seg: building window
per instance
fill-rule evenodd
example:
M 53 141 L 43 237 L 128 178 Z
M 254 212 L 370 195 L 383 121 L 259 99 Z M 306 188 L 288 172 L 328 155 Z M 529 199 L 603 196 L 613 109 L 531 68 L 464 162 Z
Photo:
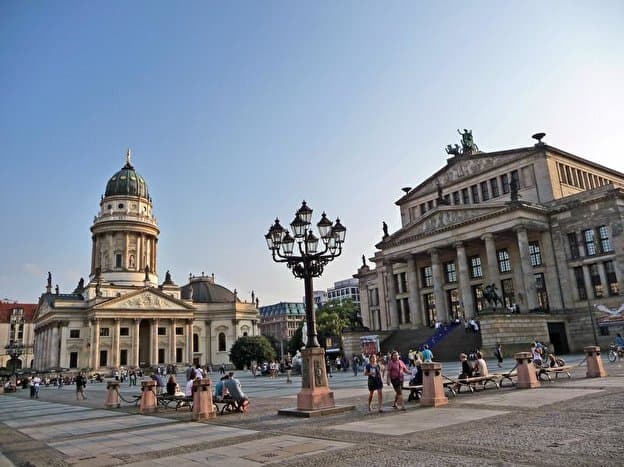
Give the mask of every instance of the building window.
M 606 276 L 608 291 L 609 295 L 613 296 L 615 295 L 619 295 L 619 286 L 616 275 L 615 270 L 614 261 L 605 261 L 604 265 Z
M 127 327 L 120 327 L 120 336 L 129 336 L 129 328 Z
M 609 234 L 607 226 L 603 225 L 598 228 L 599 237 L 600 241 L 600 248 L 603 253 L 608 253 L 613 251 L 613 248 L 609 238 Z
M 509 178 L 507 174 L 503 174 L 501 177 L 501 181 L 502 189 L 503 193 L 506 194 L 510 192 L 510 187 Z
M 101 337 L 109 337 L 110 333 L 110 331 L 108 327 L 104 327 L 100 328 L 99 336 Z
M 587 299 L 587 294 L 584 277 L 583 268 L 579 266 L 574 268 L 574 273 L 576 284 L 579 300 L 583 300 Z
M 493 178 L 491 179 L 490 180 L 490 186 L 492 198 L 496 198 L 496 197 L 500 196 L 498 182 L 497 178 Z
M 542 265 L 542 261 L 540 247 L 538 241 L 529 242 L 529 252 L 530 264 L 534 267 Z
M 462 196 L 462 200 L 463 204 L 470 204 L 470 199 L 469 192 L 468 188 L 464 188 L 461 190 Z
M 570 255 L 571 259 L 577 259 L 580 257 L 580 253 L 578 241 L 577 236 L 575 232 L 572 232 L 567 234 L 568 242 L 570 250 Z
M 481 188 L 481 196 L 483 201 L 487 201 L 490 198 L 489 193 L 488 185 L 487 181 L 483 181 L 485 182 L 481 182 L 480 186 Z
M 194 354 L 199 352 L 199 336 L 196 332 L 193 335 L 193 341 L 192 345 Z M 223 335 L 224 343 L 224 351 L 225 349 L 225 335 L 226 334 L 222 333 L 219 336 L 219 345 L 221 342 L 221 335 Z
M 167 335 L 165 327 L 158 327 L 157 334 L 160 336 L 165 336 Z
M 100 350 L 100 355 L 99 364 L 101 367 L 105 367 L 108 366 L 107 357 L 108 353 L 107 350 Z
M 457 282 L 456 267 L 454 262 L 446 262 L 448 263 L 444 263 L 444 267 L 446 275 L 447 283 L 453 283 Z
M 452 193 L 453 204 L 455 205 L 459 205 L 460 203 L 460 196 L 459 191 L 456 191 Z
M 70 368 L 77 368 L 78 366 L 78 352 L 70 352 L 69 365 Z
M 175 335 L 180 336 L 182 336 L 184 334 L 183 331 L 183 327 L 176 327 L 175 330 Z
M 534 275 L 536 287 L 536 292 L 538 304 L 539 308 L 543 311 L 549 310 L 548 296 L 547 294 L 545 281 L 543 273 L 538 273 Z
M 227 351 L 226 350 L 226 338 L 225 333 L 221 332 L 218 336 L 218 351 L 223 352 Z
M 428 266 L 421 269 L 422 275 L 422 287 L 432 287 L 433 285 L 433 277 L 432 266 Z
M 436 310 L 435 297 L 434 293 L 428 293 L 423 296 L 425 313 L 426 322 L 427 326 L 431 326 L 434 324 L 436 316 Z
M 507 249 L 502 249 L 497 251 L 498 262 L 499 266 L 499 272 L 503 273 L 510 272 L 511 270 L 511 266 L 509 253 L 508 253 Z
M 71 338 L 80 338 L 80 330 L 78 329 L 70 329 L 69 336 Z
M 120 254 L 116 254 L 115 259 L 116 263 L 115 267 L 117 268 L 121 268 L 122 266 L 122 255 Z
M 178 363 L 182 362 L 183 356 L 183 349 L 181 348 L 176 348 L 176 363 Z
M 128 350 L 126 349 L 120 349 L 120 364 L 121 366 L 125 366 L 128 365 Z
M 478 185 L 473 185 L 469 188 L 471 188 L 472 200 L 473 203 L 477 204 L 480 202 L 479 198 L 479 194 Z
M 595 241 L 595 237 L 593 229 L 588 229 L 583 231 L 583 235 L 586 251 L 587 256 L 594 256 L 597 254 L 597 250 Z
M 589 266 L 590 278 L 593 289 L 594 295 L 597 299 L 598 298 L 603 296 L 603 288 L 599 272 L 599 265 L 595 263 Z
M 515 296 L 513 284 L 513 279 L 506 279 L 501 281 L 502 287 L 503 302 L 505 307 L 510 308 L 515 304 Z
M 473 279 L 478 278 L 482 278 L 483 277 L 483 273 L 481 260 L 480 256 L 473 256 L 469 258 L 471 271 L 471 278 Z
M 484 305 L 483 288 L 481 284 L 477 285 L 472 286 L 472 291 L 474 303 L 475 308 L 477 312 L 483 311 Z

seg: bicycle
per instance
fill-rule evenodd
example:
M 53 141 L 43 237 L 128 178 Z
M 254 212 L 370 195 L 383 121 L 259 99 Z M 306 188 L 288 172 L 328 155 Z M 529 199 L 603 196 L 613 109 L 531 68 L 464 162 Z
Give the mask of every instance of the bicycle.
M 607 353 L 607 359 L 610 361 L 608 362 L 615 363 L 619 357 L 621 360 L 624 355 L 624 351 L 622 351 L 620 347 L 616 346 L 615 344 L 611 344 Z

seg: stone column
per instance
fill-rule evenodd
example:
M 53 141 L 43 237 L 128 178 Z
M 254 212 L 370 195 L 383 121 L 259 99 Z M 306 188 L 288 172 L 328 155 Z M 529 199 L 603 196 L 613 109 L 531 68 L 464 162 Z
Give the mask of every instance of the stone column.
M 392 264 L 388 262 L 389 263 L 385 263 L 387 292 L 388 296 L 388 307 L 389 317 L 390 321 L 389 326 L 390 329 L 398 329 L 399 325 L 398 313 L 401 311 L 397 308 L 396 295 L 396 283 L 394 274 Z
M 529 256 L 529 249 L 528 234 L 526 228 L 517 228 L 516 231 L 521 267 L 523 275 L 524 289 L 526 294 L 527 304 L 529 311 L 537 308 L 538 304 L 536 292 L 536 286 L 533 268 L 530 263 Z
M 171 321 L 169 341 L 169 364 L 176 364 L 176 336 L 175 332 L 176 326 L 176 322 L 175 318 L 172 318 Z
M 112 359 L 112 366 L 118 368 L 119 368 L 120 364 L 120 321 L 119 317 L 114 319 L 113 334 Z
M 134 319 L 133 340 L 133 348 L 132 346 L 133 354 L 133 365 L 139 367 L 140 362 L 139 359 L 139 349 L 140 323 L 140 319 Z
M 496 284 L 497 288 L 500 287 L 500 282 L 495 242 L 493 234 L 487 233 L 482 236 L 481 239 L 484 240 L 486 249 L 487 272 L 486 285 Z
M 438 250 L 436 249 L 432 249 L 428 252 L 431 256 L 434 291 L 436 310 L 436 320 L 441 322 L 448 321 L 449 319 L 447 308 L 446 299 L 443 288 L 444 282 L 444 276 Z
M 93 369 L 96 370 L 100 367 L 99 356 L 99 350 L 100 328 L 100 319 L 96 317 L 93 329 L 94 331 L 94 336 L 92 345 L 93 351 L 93 357 L 92 359 Z
M 192 320 L 188 319 L 186 322 L 185 336 L 186 342 L 186 356 L 189 364 L 193 364 L 193 337 Z
M 457 258 L 459 277 L 459 282 L 462 300 L 462 307 L 466 318 L 468 319 L 474 317 L 475 313 L 474 306 L 474 302 L 470 285 L 470 281 L 468 263 L 465 248 L 462 242 L 457 242 L 455 246 L 457 254 Z
M 383 268 L 378 264 L 376 269 L 377 277 L 377 283 L 379 303 L 379 313 L 380 317 L 379 328 L 381 330 L 386 330 L 389 328 L 389 324 L 386 318 L 386 312 L 387 308 Z
M 410 255 L 407 261 L 407 280 L 409 292 L 409 297 L 408 299 L 410 311 L 410 322 L 419 327 L 423 325 L 424 321 L 423 311 L 421 305 L 418 281 L 418 276 L 416 262 L 414 256 Z
M 158 326 L 159 322 L 158 318 L 153 318 L 151 324 L 151 343 L 150 364 L 155 367 L 158 363 Z

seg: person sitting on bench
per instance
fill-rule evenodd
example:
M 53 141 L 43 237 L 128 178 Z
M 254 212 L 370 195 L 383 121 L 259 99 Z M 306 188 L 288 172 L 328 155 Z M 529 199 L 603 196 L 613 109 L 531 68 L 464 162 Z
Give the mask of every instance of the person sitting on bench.
M 483 356 L 482 352 L 478 351 L 476 355 L 477 359 L 474 365 L 474 369 L 473 376 L 479 376 L 481 377 L 488 376 L 489 372 L 488 371 L 487 365 L 484 359 L 483 360 Z
M 236 404 L 236 409 L 240 412 L 247 412 L 249 401 L 243 392 L 239 380 L 234 377 L 234 372 L 229 372 L 229 378 L 223 381 L 225 387 Z

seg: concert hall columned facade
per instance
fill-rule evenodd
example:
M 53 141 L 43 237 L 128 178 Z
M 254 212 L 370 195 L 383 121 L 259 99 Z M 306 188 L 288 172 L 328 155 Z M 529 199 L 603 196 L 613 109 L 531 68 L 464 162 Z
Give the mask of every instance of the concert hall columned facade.
M 619 307 L 624 300 L 624 174 L 543 143 L 541 139 L 533 146 L 501 151 L 455 153 L 443 167 L 397 201 L 403 226 L 394 232 L 385 232 L 371 261 L 375 267 L 371 268 L 364 262 L 355 275 L 359 282 L 363 323 L 371 329 L 383 331 L 431 326 L 435 320 L 442 322 L 476 317 L 484 323 L 484 347 L 497 341 L 524 345 L 525 341 L 541 337 L 547 341 L 557 340 L 560 349 L 578 350 L 593 340 L 589 310 L 595 310 L 594 305 L 602 304 L 613 309 Z M 484 298 L 484 288 L 492 283 L 504 303 L 492 317 L 492 306 Z M 505 318 L 529 328 L 523 332 L 500 328 Z
M 41 370 L 54 368 L 85 369 L 106 371 L 114 368 L 196 363 L 205 364 L 229 363 L 229 351 L 235 340 L 244 335 L 259 335 L 257 303 L 241 301 L 234 292 L 216 283 L 213 275 L 190 276 L 185 286 L 176 285 L 168 271 L 163 282 L 159 284 L 157 254 L 159 230 L 147 184 L 132 166 L 128 152 L 126 164 L 109 179 L 92 226 L 92 250 L 89 279 L 86 283 L 81 279 L 72 293 L 60 293 L 57 285 L 54 289 L 50 272 L 45 293 L 40 297 L 34 319 L 35 333 L 34 368 Z

